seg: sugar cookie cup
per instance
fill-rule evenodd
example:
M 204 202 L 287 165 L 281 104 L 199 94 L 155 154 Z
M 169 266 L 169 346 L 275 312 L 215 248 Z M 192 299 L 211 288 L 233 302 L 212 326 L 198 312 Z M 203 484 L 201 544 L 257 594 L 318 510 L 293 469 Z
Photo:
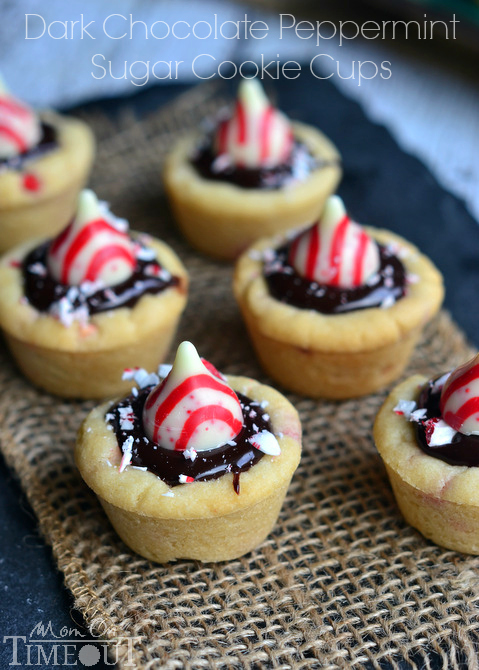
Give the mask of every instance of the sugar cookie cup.
M 121 474 L 119 468 L 122 455 L 115 433 L 107 429 L 105 414 L 113 403 L 106 403 L 94 409 L 85 420 L 79 432 L 75 452 L 75 460 L 84 481 L 96 494 L 117 533 L 130 548 L 144 557 L 161 563 L 183 558 L 211 561 L 230 560 L 249 552 L 264 540 L 275 524 L 291 479 L 300 459 L 301 449 L 301 427 L 296 410 L 280 393 L 249 378 L 229 376 L 225 379 L 233 389 L 257 401 L 268 401 L 268 415 L 281 448 L 280 456 L 265 456 L 248 470 L 241 473 L 239 496 L 234 490 L 232 473 L 226 474 L 215 480 L 183 484 L 172 488 L 151 472 L 138 470 L 129 465 Z
M 148 247 L 153 249 L 160 264 L 179 279 L 179 283 L 155 295 L 144 294 L 132 308 L 124 307 L 93 315 L 85 326 L 77 321 L 67 327 L 48 313 L 39 312 L 25 300 L 21 263 L 29 251 L 39 244 L 39 240 L 21 245 L 3 256 L 0 262 L 0 325 L 8 345 L 20 369 L 26 377 L 39 387 L 59 396 L 77 398 L 107 398 L 124 392 L 130 388 L 130 383 L 121 380 L 123 369 L 137 365 L 149 369 L 155 369 L 165 358 L 187 299 L 188 278 L 185 268 L 174 252 L 165 243 L 153 238 L 148 238 Z
M 262 367 L 270 377 L 287 389 L 306 396 L 340 399 L 366 395 L 386 386 L 401 375 L 425 324 L 430 321 L 440 308 L 444 294 L 441 275 L 430 260 L 404 239 L 388 231 L 365 228 L 376 241 L 383 245 L 392 244 L 399 252 L 407 273 L 417 280 L 408 286 L 407 294 L 387 309 L 371 308 L 340 314 L 322 314 L 314 310 L 302 309 L 280 302 L 270 295 L 263 273 L 261 256 L 266 249 L 278 247 L 284 240 L 277 238 L 260 240 L 241 256 L 237 263 L 234 278 L 234 292 L 242 313 L 250 338 Z
M 422 376 L 416 374 L 394 388 L 379 411 L 374 424 L 374 438 L 377 449 L 384 463 L 398 506 L 406 521 L 434 543 L 452 550 L 479 555 L 479 467 L 451 465 L 422 451 L 417 444 L 414 424 L 397 415 L 394 410 L 400 400 L 417 400 L 421 388 L 428 380 Z
M 182 233 L 194 248 L 208 255 L 221 260 L 233 260 L 258 238 L 273 235 L 312 221 L 319 215 L 327 198 L 335 189 L 341 177 L 340 156 L 333 143 L 314 127 L 293 121 L 292 126 L 295 138 L 306 145 L 313 156 L 325 165 L 313 171 L 304 179 L 274 190 L 258 189 L 245 189 L 230 183 L 208 180 L 200 175 L 190 160 L 200 139 L 197 133 L 192 134 L 179 141 L 167 158 L 164 173 L 165 188 L 177 223 Z
M 40 114 L 40 119 L 53 127 L 57 134 L 58 146 L 41 155 L 26 159 L 25 164 L 20 170 L 8 168 L 0 170 L 0 254 L 30 239 L 54 235 L 65 226 L 74 213 L 78 195 L 88 178 L 93 161 L 95 144 L 92 131 L 83 121 L 48 111 Z M 35 183 L 33 188 L 25 188 L 26 176 Z

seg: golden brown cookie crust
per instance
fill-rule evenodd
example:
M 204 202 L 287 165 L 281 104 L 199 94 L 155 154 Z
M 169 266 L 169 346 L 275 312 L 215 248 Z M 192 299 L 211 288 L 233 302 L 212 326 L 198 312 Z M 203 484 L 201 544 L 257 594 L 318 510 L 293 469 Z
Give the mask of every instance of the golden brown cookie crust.
M 479 468 L 451 465 L 422 451 L 417 444 L 414 425 L 402 416 L 395 415 L 394 408 L 400 400 L 417 400 L 420 389 L 427 381 L 425 377 L 418 375 L 409 378 L 391 392 L 378 413 L 374 426 L 374 439 L 379 453 L 384 462 L 398 505 L 407 522 L 436 544 L 458 551 L 479 555 Z
M 420 335 L 423 325 L 433 317 L 440 307 L 443 297 L 442 277 L 433 264 L 412 245 L 393 233 L 367 228 L 368 232 L 380 243 L 393 245 L 404 264 L 408 275 L 417 279 L 409 286 L 407 295 L 387 309 L 372 308 L 341 314 L 325 315 L 313 310 L 301 309 L 280 302 L 270 295 L 263 274 L 262 252 L 279 245 L 284 239 L 275 238 L 260 240 L 238 260 L 234 280 L 234 292 L 261 365 L 272 378 L 289 390 L 308 396 L 341 399 L 366 395 L 386 386 L 400 376 Z
M 479 506 L 479 468 L 463 466 L 451 465 L 438 458 L 431 457 L 418 447 L 413 423 L 398 415 L 393 410 L 400 400 L 412 400 L 417 401 L 420 390 L 428 380 L 425 376 L 415 375 L 394 388 L 379 411 L 374 426 L 374 437 L 377 448 L 385 464 L 400 476 L 403 481 L 422 492 L 453 503 Z
M 38 244 L 38 240 L 17 247 L 0 259 L 0 283 L 3 289 L 0 295 L 0 324 L 9 347 L 21 370 L 33 383 L 50 392 L 63 397 L 95 398 L 111 397 L 127 391 L 129 384 L 121 379 L 123 370 L 134 365 L 154 370 L 165 358 L 187 299 L 188 277 L 185 269 L 178 258 L 168 246 L 158 240 L 145 236 L 149 247 L 155 251 L 160 264 L 180 279 L 179 285 L 168 288 L 156 295 L 144 294 L 132 308 L 125 307 L 92 315 L 86 325 L 76 321 L 67 327 L 47 313 L 40 313 L 24 299 L 22 272 L 18 266 L 30 249 Z
M 165 186 L 179 226 L 191 244 L 208 255 L 224 259 L 234 259 L 248 246 L 259 237 L 272 235 L 313 221 L 320 213 L 327 197 L 335 190 L 341 175 L 340 156 L 334 145 L 317 129 L 307 125 L 295 122 L 293 126 L 295 137 L 304 142 L 316 157 L 331 164 L 312 172 L 306 179 L 276 190 L 244 189 L 233 184 L 205 179 L 199 175 L 190 160 L 199 139 L 197 134 L 191 134 L 179 142 L 167 158 L 164 174 Z
M 264 336 L 308 350 L 317 350 L 334 353 L 373 351 L 400 340 L 406 332 L 423 327 L 438 310 L 443 300 L 442 276 L 429 259 L 420 253 L 418 249 L 402 238 L 386 230 L 378 230 L 366 227 L 367 232 L 378 242 L 385 245 L 392 244 L 398 251 L 408 274 L 419 279 L 408 286 L 408 294 L 387 309 L 373 308 L 339 314 L 325 315 L 313 310 L 301 309 L 280 302 L 270 295 L 262 272 L 263 262 L 256 258 L 266 249 L 276 247 L 282 242 L 278 239 L 260 240 L 239 259 L 235 270 L 234 287 L 235 294 L 242 308 L 246 310 Z
M 139 471 L 129 466 L 120 474 L 118 469 L 121 459 L 121 453 L 115 434 L 107 428 L 104 417 L 107 410 L 115 401 L 101 405 L 93 410 L 85 420 L 79 432 L 75 452 L 75 459 L 83 479 L 94 492 L 110 504 L 140 515 L 171 519 L 185 519 L 212 518 L 229 515 L 257 504 L 288 484 L 299 462 L 301 451 L 301 429 L 297 412 L 289 402 L 276 390 L 245 377 L 227 376 L 228 383 L 237 391 L 256 401 L 266 400 L 269 404 L 267 409 L 275 435 L 284 434 L 278 440 L 282 453 L 277 457 L 265 456 L 248 471 L 241 473 L 239 496 L 234 491 L 232 474 L 225 475 L 216 480 L 194 483 L 173 487 L 174 497 L 162 495 L 170 490 L 167 484 L 151 472 Z
M 186 304 L 187 274 L 183 265 L 174 252 L 165 244 L 159 240 L 147 236 L 147 245 L 155 251 L 160 264 L 173 274 L 180 278 L 180 286 L 169 288 L 156 295 L 143 295 L 133 308 L 121 308 L 93 315 L 86 327 L 76 321 L 68 328 L 47 313 L 40 313 L 27 302 L 23 300 L 24 294 L 21 268 L 15 266 L 23 260 L 30 250 L 39 244 L 40 240 L 31 241 L 16 248 L 4 255 L 0 260 L 0 283 L 2 290 L 0 297 L 0 326 L 4 331 L 20 340 L 42 347 L 72 352 L 100 351 L 134 343 L 140 334 L 152 331 L 163 321 L 165 314 L 179 314 Z

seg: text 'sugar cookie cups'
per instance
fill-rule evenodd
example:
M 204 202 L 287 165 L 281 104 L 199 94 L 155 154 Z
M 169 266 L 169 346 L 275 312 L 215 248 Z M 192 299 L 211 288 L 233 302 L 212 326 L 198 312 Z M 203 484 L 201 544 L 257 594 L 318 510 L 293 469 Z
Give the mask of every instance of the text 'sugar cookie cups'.
M 77 119 L 63 116 L 50 111 L 37 113 L 11 95 L 0 80 L 0 253 L 5 251 L 29 239 L 57 233 L 68 221 L 74 212 L 79 191 L 86 181 L 93 161 L 94 147 L 93 135 L 85 123 Z
M 259 241 L 238 259 L 235 275 L 234 291 L 259 360 L 267 373 L 287 389 L 314 397 L 346 398 L 368 394 L 385 386 L 401 374 L 424 326 L 437 312 L 443 300 L 442 277 L 433 264 L 412 245 L 388 231 L 362 227 L 350 220 L 339 197 L 330 196 L 319 222 L 287 239 L 270 238 Z
M 339 155 L 332 143 L 317 129 L 300 123 L 291 122 L 269 103 L 258 80 L 242 80 L 238 90 L 238 101 L 231 117 L 220 122 L 212 135 L 205 138 L 194 134 L 180 141 L 167 158 L 164 175 L 165 185 L 177 223 L 185 236 L 195 248 L 213 257 L 229 260 L 236 258 L 245 248 L 260 237 L 275 234 L 312 221 L 318 216 L 328 195 L 333 192 L 340 178 Z
M 137 364 L 154 369 L 166 354 L 187 298 L 187 274 L 182 264 L 170 248 L 155 238 L 139 234 L 129 235 L 127 222 L 112 216 L 105 203 L 100 203 L 92 191 L 85 190 L 81 193 L 76 214 L 71 223 L 53 240 L 28 242 L 13 249 L 0 259 L 0 325 L 10 348 L 22 372 L 37 385 L 55 394 L 68 397 L 103 398 L 123 392 L 129 387 L 121 378 L 123 368 Z
M 385 464 L 398 505 L 407 522 L 429 539 L 441 546 L 466 553 L 479 554 L 479 355 L 464 366 L 431 380 L 418 375 L 409 378 L 393 390 L 383 405 L 375 421 L 374 437 L 377 448 Z
M 142 370 L 126 375 L 137 380 L 140 389 L 134 388 L 128 397 L 103 404 L 92 411 L 83 424 L 78 436 L 75 458 L 82 477 L 97 495 L 117 532 L 127 545 L 146 558 L 161 562 L 182 558 L 216 561 L 231 559 L 246 553 L 262 542 L 275 523 L 292 476 L 299 462 L 301 449 L 301 428 L 297 413 L 288 401 L 275 390 L 248 378 L 221 375 L 209 362 L 200 359 L 192 343 L 182 342 L 171 371 L 162 366 L 159 372 L 167 375 L 161 379 Z

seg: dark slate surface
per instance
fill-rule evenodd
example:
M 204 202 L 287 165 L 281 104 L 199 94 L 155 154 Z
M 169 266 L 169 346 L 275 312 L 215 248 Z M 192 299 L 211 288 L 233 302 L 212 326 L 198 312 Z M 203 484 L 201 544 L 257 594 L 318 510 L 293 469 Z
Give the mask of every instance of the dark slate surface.
M 431 257 L 445 275 L 447 292 L 446 305 L 472 342 L 479 347 L 479 312 L 476 292 L 479 288 L 479 227 L 460 201 L 443 190 L 424 166 L 416 159 L 400 150 L 386 129 L 367 120 L 358 105 L 342 96 L 330 82 L 316 80 L 305 72 L 295 81 L 280 81 L 274 84 L 280 107 L 294 118 L 318 125 L 338 146 L 344 158 L 344 178 L 339 191 L 356 220 L 388 228 L 406 237 Z M 64 626 L 76 629 L 88 638 L 78 613 L 72 610 L 71 597 L 62 585 L 62 579 L 55 567 L 50 551 L 44 544 L 38 534 L 34 517 L 19 488 L 1 460 L 0 465 L 0 576 L 0 628 L 2 636 L 19 635 L 28 637 L 36 624 L 52 622 L 52 629 L 56 634 Z M 123 106 L 133 106 L 140 115 L 147 114 L 188 87 L 182 86 L 165 86 L 144 91 L 129 99 L 104 101 L 87 107 L 100 106 L 113 115 Z M 12 641 L 0 644 L 0 668 L 7 668 L 12 661 Z M 90 656 L 83 659 L 97 670 L 112 666 L 101 661 L 93 665 L 94 653 L 90 650 Z M 56 666 L 52 657 L 49 662 L 42 660 L 40 667 L 67 667 L 60 656 Z M 27 662 L 24 647 L 19 643 L 19 662 L 25 667 Z M 77 652 L 70 657 L 70 664 L 77 660 L 81 645 L 76 645 Z M 48 658 L 52 645 L 45 644 L 44 649 Z M 36 650 L 31 663 L 37 663 Z M 77 661 L 77 667 L 88 667 Z

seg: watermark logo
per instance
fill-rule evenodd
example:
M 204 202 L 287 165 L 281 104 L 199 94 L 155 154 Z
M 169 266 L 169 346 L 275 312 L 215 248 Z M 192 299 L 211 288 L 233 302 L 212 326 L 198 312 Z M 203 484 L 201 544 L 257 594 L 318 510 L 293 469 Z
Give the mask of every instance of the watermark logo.
M 46 623 L 40 621 L 33 628 L 28 635 L 8 635 L 3 637 L 3 644 L 10 647 L 11 653 L 8 667 L 79 667 L 94 668 L 101 660 L 105 666 L 114 666 L 121 658 L 124 668 L 136 668 L 133 659 L 133 645 L 142 638 L 123 637 L 112 640 L 107 643 L 97 638 L 88 639 L 86 635 L 75 628 L 64 627 L 55 632 L 51 620 Z

